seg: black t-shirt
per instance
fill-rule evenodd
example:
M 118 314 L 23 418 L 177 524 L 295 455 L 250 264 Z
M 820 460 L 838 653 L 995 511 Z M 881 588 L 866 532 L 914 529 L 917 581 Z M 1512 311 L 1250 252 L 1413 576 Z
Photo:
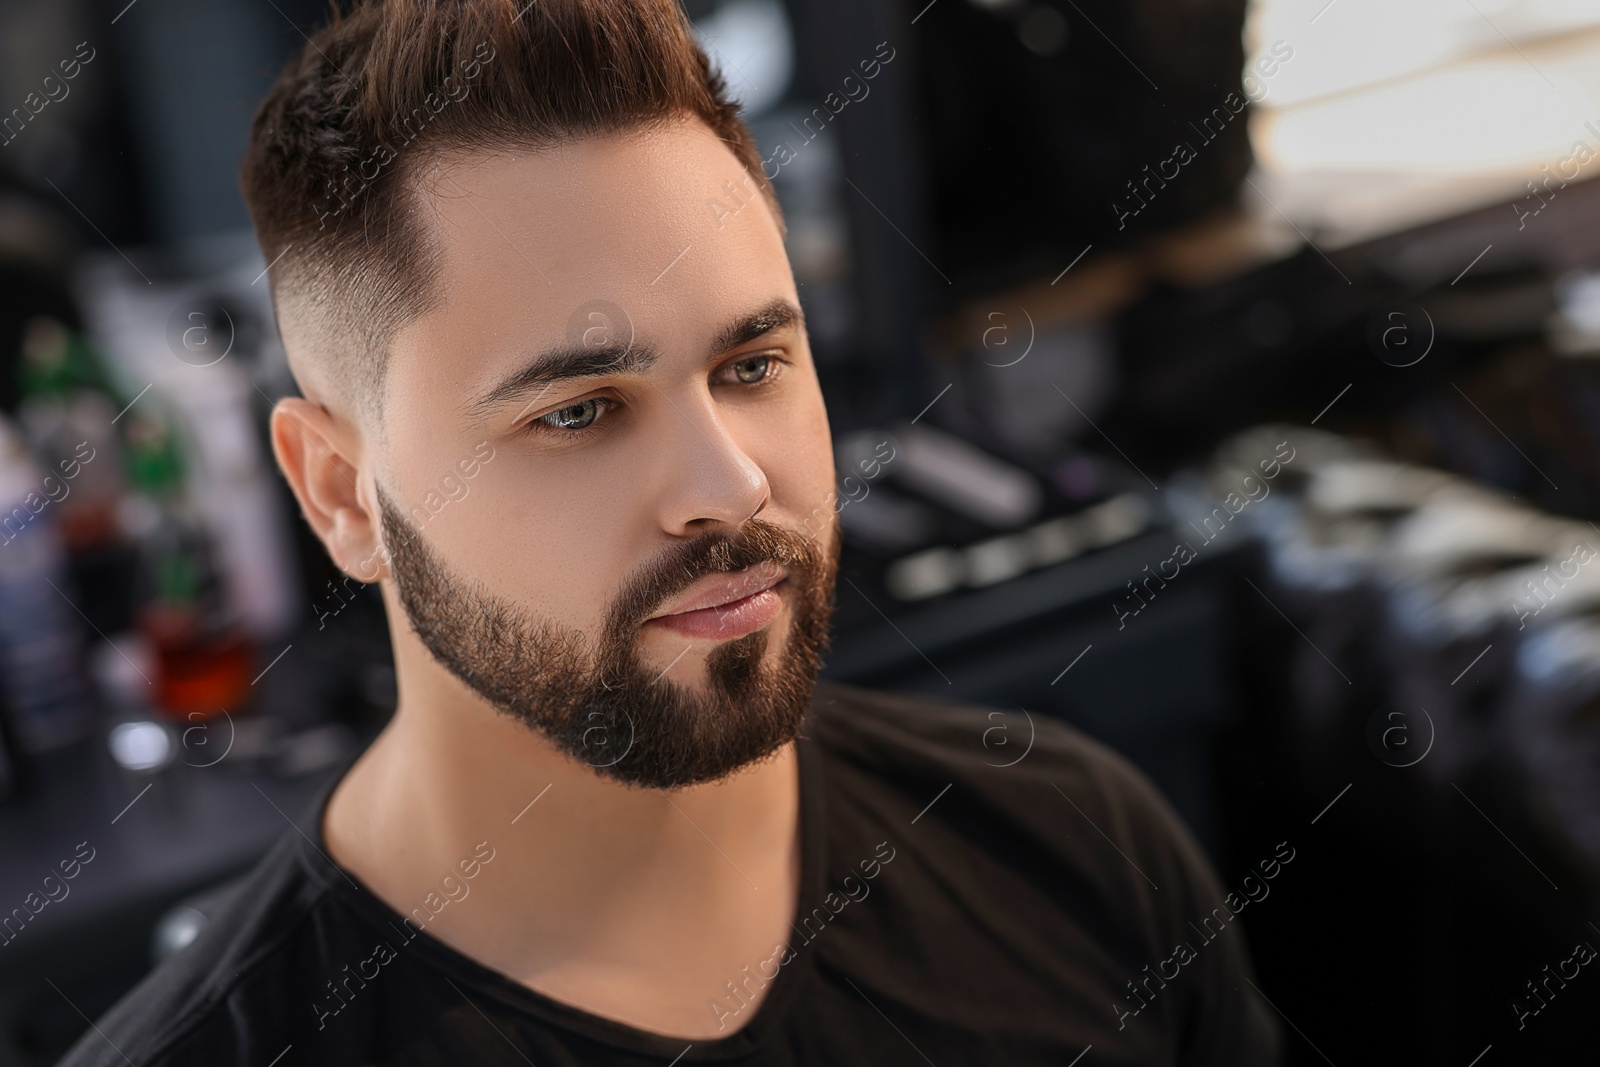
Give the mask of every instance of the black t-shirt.
M 476 962 L 426 933 L 429 913 L 451 905 L 442 892 L 405 918 L 322 855 L 319 803 L 248 876 L 246 886 L 192 944 L 157 969 L 89 1031 L 62 1062 L 69 1067 L 384 1065 L 858 1065 L 1222 1065 L 1248 1067 L 1280 1063 L 1282 1032 L 1255 989 L 1243 931 L 1204 856 L 1170 807 L 1123 757 L 1057 720 L 1035 715 L 1031 749 L 1024 718 L 822 684 L 798 746 L 802 895 L 790 945 L 732 979 L 721 1008 L 707 1008 L 731 1033 L 693 1041 L 643 1031 L 560 1003 Z M 460 886 L 493 867 L 493 840 L 461 863 Z M 767 982 L 765 999 L 742 1008 L 742 998 Z

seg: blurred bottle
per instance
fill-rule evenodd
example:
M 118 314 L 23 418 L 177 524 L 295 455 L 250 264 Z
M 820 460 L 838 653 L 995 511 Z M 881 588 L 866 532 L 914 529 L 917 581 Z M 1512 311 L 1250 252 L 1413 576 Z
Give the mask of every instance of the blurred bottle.
M 132 492 L 124 511 L 125 525 L 138 542 L 139 572 L 135 587 L 137 628 L 154 650 L 156 706 L 163 712 L 186 723 L 237 709 L 249 692 L 255 647 L 234 612 L 218 565 L 214 541 L 187 494 L 184 456 L 171 424 L 155 405 L 128 419 L 128 469 Z
M 35 752 L 55 748 L 83 738 L 93 726 L 91 696 L 85 683 L 82 622 L 71 604 L 65 554 L 57 524 L 58 508 L 13 421 L 0 416 L 0 671 L 20 745 Z
M 67 550 L 74 553 L 96 549 L 121 540 L 115 511 L 125 489 L 120 462 L 121 449 L 113 422 L 122 404 L 99 359 L 85 338 L 50 317 L 37 317 L 29 322 L 22 346 L 20 419 L 35 455 L 50 472 L 72 470 L 70 492 L 61 499 L 58 520 Z
M 262 335 L 272 329 L 248 305 L 220 294 L 180 306 L 188 309 L 173 326 L 183 326 L 168 342 L 178 360 L 165 360 L 165 374 L 155 374 L 153 394 L 163 394 L 179 417 L 192 460 L 185 477 L 214 539 L 216 559 L 238 621 L 259 643 L 274 641 L 303 617 L 304 606 L 284 495 L 266 444 L 265 413 L 257 404 L 271 401 L 253 382 L 251 369 L 259 364 Z
M 116 518 L 127 489 L 117 422 L 127 402 L 112 382 L 99 355 L 86 338 L 50 316 L 36 316 L 28 322 L 21 345 L 19 418 L 33 453 L 46 470 L 45 480 L 79 596 L 77 606 L 96 628 L 108 635 L 131 626 L 131 602 L 135 555 Z

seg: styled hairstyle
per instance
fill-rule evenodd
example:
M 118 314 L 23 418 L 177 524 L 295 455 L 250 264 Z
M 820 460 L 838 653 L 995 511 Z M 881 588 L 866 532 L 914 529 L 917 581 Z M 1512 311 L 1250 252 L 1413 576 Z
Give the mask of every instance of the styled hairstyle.
M 698 116 L 729 148 L 763 192 L 781 229 L 782 216 L 752 136 L 675 0 L 357 0 L 346 14 L 331 0 L 332 16 L 277 79 L 256 113 L 240 169 L 242 189 L 269 272 L 276 315 L 301 327 L 289 353 L 303 389 L 307 373 L 349 411 L 374 417 L 380 410 L 386 347 L 393 331 L 437 305 L 439 261 L 418 176 L 451 153 L 501 149 L 541 149 Z

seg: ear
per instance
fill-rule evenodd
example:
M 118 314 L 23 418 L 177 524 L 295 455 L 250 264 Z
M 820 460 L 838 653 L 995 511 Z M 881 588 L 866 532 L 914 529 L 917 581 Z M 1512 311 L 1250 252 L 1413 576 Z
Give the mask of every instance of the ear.
M 374 582 L 389 576 L 376 508 L 368 503 L 359 487 L 361 434 L 352 423 L 324 406 L 300 397 L 285 397 L 276 404 L 269 424 L 274 455 L 300 506 L 303 516 L 323 543 L 334 563 L 345 573 L 363 582 Z

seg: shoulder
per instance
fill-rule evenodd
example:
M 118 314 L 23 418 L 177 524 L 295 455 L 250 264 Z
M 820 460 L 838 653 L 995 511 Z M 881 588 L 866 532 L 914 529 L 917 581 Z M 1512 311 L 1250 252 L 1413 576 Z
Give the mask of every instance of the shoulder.
M 930 830 L 969 842 L 994 858 L 1079 899 L 1101 901 L 1104 917 L 1145 949 L 1168 947 L 1192 912 L 1205 913 L 1222 894 L 1214 870 L 1186 824 L 1147 776 L 1121 754 L 1059 718 L 1022 708 L 995 708 L 826 685 L 819 687 L 812 736 L 827 752 L 831 796 L 840 795 L 856 809 L 867 808 L 887 825 Z
M 86 1031 L 58 1067 L 119 1067 L 131 1061 L 143 1067 L 162 1067 L 219 1062 L 256 1063 L 261 1049 L 243 1047 L 263 1034 L 271 1024 L 259 1016 L 263 1005 L 241 1003 L 264 974 L 283 967 L 310 936 L 309 927 L 327 897 L 321 883 L 307 875 L 299 857 L 300 841 L 288 832 L 251 871 L 228 886 L 218 908 L 195 941 L 157 967 Z
M 1115 750 L 1059 719 L 1034 711 L 950 702 L 819 685 L 810 736 L 822 746 L 829 775 L 828 798 L 849 808 L 840 815 L 902 845 L 946 892 L 970 893 L 966 914 L 986 914 L 998 899 L 1027 915 L 1025 953 L 1036 943 L 1051 946 L 1039 967 L 1076 952 L 1077 964 L 1127 979 L 1145 968 L 1196 959 L 1184 968 L 1193 976 L 1158 999 L 1155 1015 L 1165 1019 L 1187 1062 L 1276 1063 L 1279 1038 L 1266 1007 L 1245 983 L 1253 973 L 1246 941 L 1210 861 L 1178 813 L 1143 772 Z M 1137 1015 L 1139 1001 L 1118 1008 L 1124 989 L 1107 987 L 1108 1015 Z M 1063 936 L 1065 926 L 1084 931 L 1089 941 Z
M 1019 707 L 1006 708 L 872 691 L 829 683 L 818 685 L 812 733 L 836 763 L 896 780 L 939 772 L 965 782 L 1002 803 L 1010 800 L 1032 806 L 1041 790 L 1051 793 L 1063 810 L 1072 811 L 1072 805 L 1139 822 L 1144 829 L 1152 822 L 1161 833 L 1183 824 L 1148 778 L 1120 753 L 1057 717 Z

